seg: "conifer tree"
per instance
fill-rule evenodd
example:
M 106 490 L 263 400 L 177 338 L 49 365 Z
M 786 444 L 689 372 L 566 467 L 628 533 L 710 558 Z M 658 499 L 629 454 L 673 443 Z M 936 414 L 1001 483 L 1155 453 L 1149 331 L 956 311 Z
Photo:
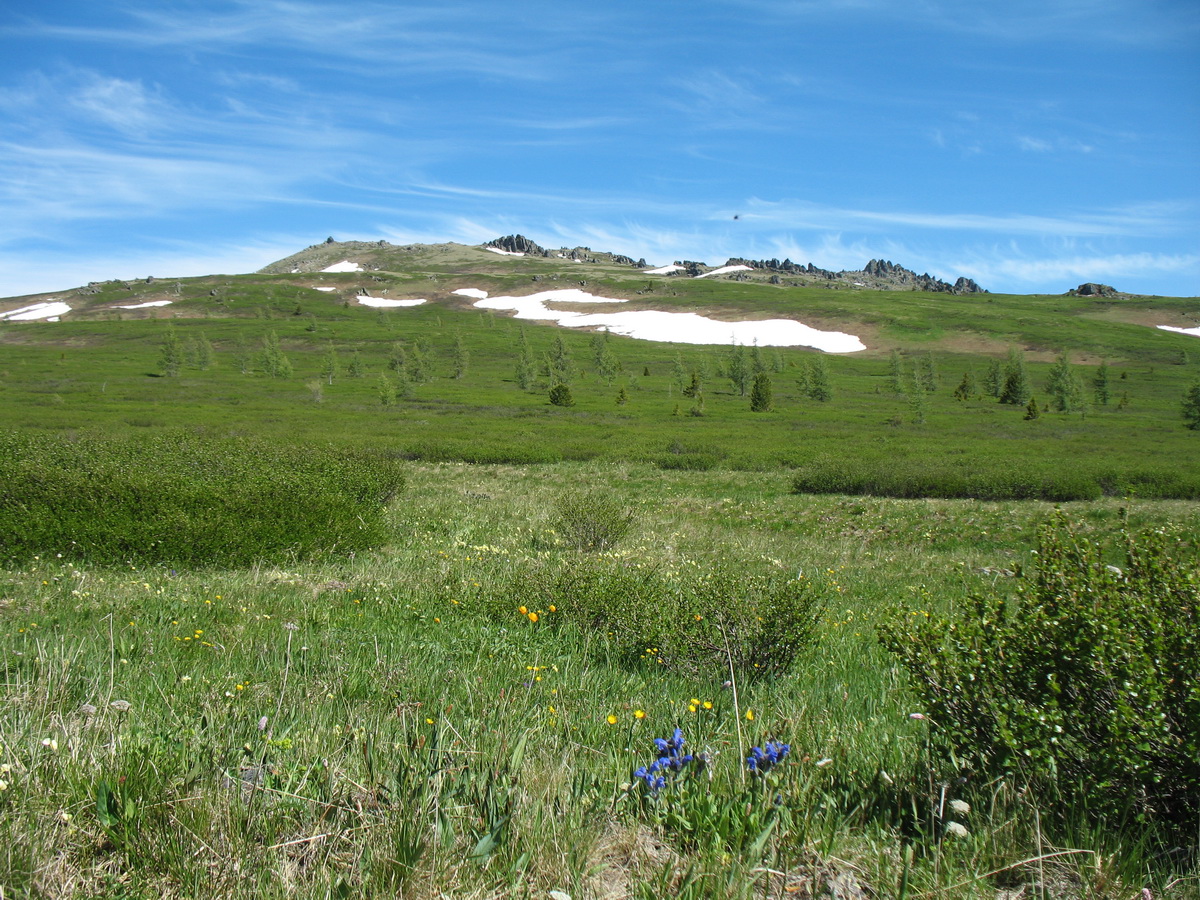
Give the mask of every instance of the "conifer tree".
M 728 356 L 726 366 L 726 372 L 735 390 L 737 390 L 740 396 L 745 396 L 748 391 L 752 377 L 750 365 L 747 359 L 745 347 L 739 344 L 734 344 Z
M 462 339 L 461 334 L 456 333 L 453 351 L 453 377 L 457 380 L 461 379 L 466 375 L 469 359 L 469 353 L 464 344 Z
M 1108 404 L 1111 398 L 1109 380 L 1109 371 L 1107 361 L 1102 359 L 1100 364 L 1092 381 L 1095 400 L 1098 405 L 1105 406 Z
M 898 350 L 892 349 L 889 362 L 889 385 L 894 393 L 898 395 L 905 393 L 903 359 Z
M 994 398 L 999 398 L 1002 392 L 1004 384 L 1004 375 L 1003 366 L 1000 360 L 994 358 L 990 363 L 984 378 L 984 389 L 986 394 Z
M 1182 402 L 1182 414 L 1187 428 L 1191 430 L 1200 430 L 1200 382 L 1196 382 L 1185 392 Z
M 332 385 L 335 377 L 339 371 L 339 364 L 335 348 L 331 344 L 328 349 L 322 360 L 322 365 L 321 374 L 328 385 Z
M 1083 387 L 1071 366 L 1067 355 L 1064 351 L 1058 357 L 1047 378 L 1045 389 L 1051 398 L 1053 408 L 1060 412 L 1071 412 L 1081 409 L 1083 405 Z
M 1039 418 L 1040 412 L 1036 397 L 1031 396 L 1026 407 L 1026 412 L 1023 418 L 1027 421 Z
M 820 402 L 829 402 L 833 396 L 828 366 L 823 354 L 818 354 L 810 360 L 808 367 L 808 394 L 810 398 Z
M 1029 384 L 1022 353 L 1015 347 L 1010 349 L 1008 357 L 1004 367 L 1004 379 L 999 398 L 1000 403 L 1020 406 L 1027 403 L 1032 393 Z
M 184 355 L 182 346 L 172 324 L 168 324 L 160 351 L 159 363 L 163 375 L 167 377 L 175 377 L 179 375 L 184 361 Z
M 577 370 L 570 352 L 562 336 L 558 334 L 547 361 L 548 374 L 551 381 L 557 384 L 569 385 L 577 375 Z
M 760 372 L 755 376 L 750 396 L 750 410 L 756 412 L 769 411 L 773 405 L 773 393 L 771 379 L 765 372 Z
M 381 405 L 385 408 L 388 408 L 395 404 L 397 397 L 396 387 L 391 378 L 385 373 L 381 372 L 378 378 L 377 387 L 377 391 Z
M 960 401 L 967 401 L 973 398 L 977 392 L 974 374 L 970 369 L 964 373 L 962 380 L 954 392 L 954 397 Z
M 291 377 L 293 369 L 290 361 L 281 349 L 278 337 L 275 332 L 271 331 L 263 338 L 263 347 L 260 353 L 263 371 L 269 376 L 275 378 Z
M 347 376 L 353 378 L 361 378 L 364 374 L 364 367 L 359 350 L 356 348 L 352 353 L 346 371 Z
M 518 354 L 516 366 L 516 380 L 521 390 L 527 391 L 532 390 L 536 382 L 536 370 L 533 352 L 524 328 L 519 331 Z
M 570 407 L 576 405 L 569 386 L 563 382 L 559 382 L 550 389 L 549 396 L 549 402 L 553 405 L 563 407 Z

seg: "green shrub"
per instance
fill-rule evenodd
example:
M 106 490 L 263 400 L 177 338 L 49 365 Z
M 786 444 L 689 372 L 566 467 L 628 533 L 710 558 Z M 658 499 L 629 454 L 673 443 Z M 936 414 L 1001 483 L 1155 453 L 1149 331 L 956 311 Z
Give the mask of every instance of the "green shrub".
M 1062 815 L 1084 810 L 1094 818 L 1134 816 L 1143 823 L 1163 825 L 1176 839 L 1193 839 L 1200 822 L 1200 584 L 1194 546 L 1165 531 L 1125 538 L 1125 559 L 1120 567 L 1105 565 L 1100 546 L 1075 535 L 1060 515 L 1041 529 L 1036 569 L 1021 582 L 1015 597 L 985 596 L 945 617 L 896 612 L 879 632 L 883 643 L 912 675 L 931 724 L 935 745 L 957 762 L 989 777 L 1010 774 L 1044 792 Z
M 384 539 L 383 514 L 386 505 L 403 484 L 399 461 L 374 454 L 346 452 L 317 447 L 297 447 L 244 439 L 207 439 L 179 432 L 121 440 L 92 436 L 70 439 L 54 436 L 0 435 L 0 558 L 13 560 L 56 551 L 69 558 L 107 564 L 131 561 L 179 566 L 242 565 L 261 560 L 311 556 L 336 548 L 343 551 L 375 546 Z
M 577 550 L 591 552 L 608 549 L 616 544 L 628 533 L 634 518 L 633 511 L 606 490 L 572 491 L 561 496 L 555 504 L 553 524 L 554 529 L 572 547 Z
M 817 588 L 808 581 L 775 573 L 747 573 L 744 568 L 700 570 L 670 575 L 650 566 L 612 558 L 596 558 L 565 568 L 528 570 L 519 573 L 513 595 L 530 608 L 547 610 L 553 605 L 559 621 L 572 621 L 588 631 L 606 635 L 606 645 L 628 664 L 647 663 L 677 671 L 726 678 L 730 665 L 741 675 L 753 678 L 781 674 L 811 643 L 824 605 Z

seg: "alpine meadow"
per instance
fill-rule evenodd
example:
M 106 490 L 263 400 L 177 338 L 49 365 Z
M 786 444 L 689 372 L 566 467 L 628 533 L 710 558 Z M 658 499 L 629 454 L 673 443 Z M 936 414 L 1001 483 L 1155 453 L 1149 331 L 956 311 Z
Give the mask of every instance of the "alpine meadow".
M 482 245 L 323 241 L 253 274 L 97 282 L 67 291 L 0 300 L 0 641 L 6 690 L 0 716 L 0 898 L 837 898 L 1200 899 L 1200 299 L 1134 295 L 1091 283 L 1062 295 L 991 294 L 966 278 L 950 284 L 879 259 L 847 273 L 750 258 L 659 267 L 589 247 L 548 249 L 515 234 Z

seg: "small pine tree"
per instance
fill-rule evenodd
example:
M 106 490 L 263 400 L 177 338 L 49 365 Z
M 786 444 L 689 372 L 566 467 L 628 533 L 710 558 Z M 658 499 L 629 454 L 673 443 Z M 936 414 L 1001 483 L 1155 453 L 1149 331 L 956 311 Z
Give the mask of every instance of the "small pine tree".
M 726 364 L 726 372 L 735 390 L 737 390 L 740 396 L 746 396 L 749 389 L 752 377 L 750 365 L 747 359 L 745 347 L 741 345 L 734 345 L 730 352 Z
M 553 405 L 561 407 L 573 407 L 575 403 L 569 386 L 563 382 L 559 382 L 552 387 L 549 392 L 549 402 Z
M 680 353 L 676 353 L 672 365 L 672 371 L 673 383 L 677 390 L 681 392 L 685 391 L 687 372 Z
M 466 374 L 469 361 L 469 353 L 464 344 L 461 335 L 456 333 L 453 351 L 453 377 L 457 380 L 462 379 Z
M 1004 379 L 999 398 L 1000 403 L 1020 406 L 1027 403 L 1032 393 L 1029 384 L 1024 362 L 1023 354 L 1017 348 L 1011 348 L 1004 369 Z
M 293 368 L 291 362 L 282 351 L 278 337 L 275 332 L 271 331 L 263 338 L 263 345 L 260 355 L 262 363 L 261 367 L 268 376 L 275 378 L 286 378 L 292 375 Z
M 1095 400 L 1098 405 L 1105 406 L 1109 403 L 1111 397 L 1109 381 L 1109 372 L 1108 365 L 1106 360 L 1102 360 L 1092 381 Z
M 1004 376 L 1002 363 L 997 359 L 993 359 L 990 364 L 984 379 L 984 389 L 986 394 L 994 398 L 999 398 L 1003 389 L 1004 381 Z
M 914 424 L 921 425 L 926 424 L 929 400 L 928 393 L 918 382 L 917 372 L 914 372 L 913 386 L 909 394 L 909 402 Z
M 810 398 L 819 402 L 829 402 L 833 396 L 828 366 L 824 356 L 819 354 L 810 361 L 808 367 L 808 394 Z
M 1191 430 L 1200 430 L 1200 382 L 1196 382 L 1185 392 L 1182 402 L 1182 414 L 1187 428 Z
M 977 389 L 973 372 L 969 370 L 964 373 L 962 380 L 954 392 L 955 399 L 962 401 L 968 401 L 974 397 L 977 393 Z
M 898 395 L 905 393 L 903 359 L 898 350 L 892 349 L 889 362 L 889 385 L 894 393 Z
M 1081 409 L 1083 405 L 1083 387 L 1071 366 L 1067 355 L 1064 351 L 1058 357 L 1047 378 L 1045 389 L 1051 398 L 1053 408 L 1060 412 L 1071 412 Z
M 773 393 L 771 379 L 765 372 L 761 372 L 755 376 L 750 396 L 750 410 L 756 412 L 771 411 L 773 404 Z
M 562 336 L 557 335 L 549 357 L 547 366 L 550 379 L 557 384 L 568 385 L 577 377 L 577 370 L 570 352 Z
M 626 389 L 623 385 L 619 390 L 616 396 L 616 404 L 619 406 L 623 406 L 628 403 L 629 399 Z
M 380 402 L 384 408 L 388 408 L 395 404 L 397 397 L 397 392 L 396 387 L 391 378 L 385 373 L 380 373 L 377 384 L 377 391 Z
M 202 371 L 206 371 L 211 368 L 214 362 L 214 354 L 212 345 L 203 332 L 201 332 L 195 342 L 195 361 L 196 367 Z
M 167 377 L 177 377 L 184 363 L 184 351 L 173 326 L 169 323 L 160 350 L 159 364 L 163 375 Z
M 335 377 L 339 371 L 339 366 L 336 351 L 332 345 L 331 345 L 322 359 L 322 365 L 321 374 L 328 385 L 332 385 Z
M 516 367 L 516 380 L 521 390 L 527 391 L 532 390 L 536 382 L 536 367 L 533 352 L 524 328 L 519 331 L 518 352 Z
M 705 402 L 703 393 L 696 393 L 693 405 L 689 411 L 689 415 L 696 417 L 703 417 L 705 414 Z
M 695 398 L 702 392 L 702 384 L 698 372 L 692 371 L 689 384 L 682 390 L 683 395 L 690 398 Z
M 918 358 L 915 376 L 918 388 L 929 393 L 935 392 L 938 385 L 938 376 L 935 359 L 930 351 L 925 356 Z
M 1040 412 L 1038 404 L 1035 397 L 1031 396 L 1026 407 L 1026 411 L 1023 418 L 1027 421 L 1039 418 Z
M 643 373 L 643 377 L 650 377 L 651 374 L 648 366 L 644 366 Z
M 346 368 L 347 377 L 356 378 L 364 377 L 364 368 L 359 350 L 355 349 Z

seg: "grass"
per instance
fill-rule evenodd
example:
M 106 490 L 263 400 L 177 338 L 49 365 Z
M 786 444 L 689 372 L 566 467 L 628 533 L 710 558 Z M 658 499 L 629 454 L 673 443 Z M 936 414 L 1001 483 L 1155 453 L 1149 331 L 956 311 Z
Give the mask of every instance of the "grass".
M 1035 564 L 1036 529 L 1058 506 L 1116 564 L 1119 529 L 1177 528 L 1193 542 L 1200 536 L 1195 435 L 1183 427 L 1178 401 L 1195 377 L 1194 338 L 1150 329 L 1200 314 L 1197 299 L 942 296 L 648 278 L 615 266 L 514 258 L 448 245 L 360 251 L 379 270 L 363 275 L 264 275 L 105 284 L 73 301 L 85 311 L 61 323 L 0 325 L 5 541 L 0 580 L 0 646 L 6 701 L 0 711 L 0 889 L 4 897 L 134 898 L 525 897 L 926 897 L 1200 897 L 1195 845 L 1079 809 L 1070 815 L 1017 778 L 978 779 L 938 755 L 911 680 L 875 635 L 896 608 L 916 620 L 971 608 L 972 596 L 1012 595 Z M 593 336 L 482 314 L 448 293 L 459 286 L 518 293 L 577 281 L 640 306 L 796 318 L 865 336 L 868 353 L 828 359 L 834 399 L 819 404 L 802 390 L 810 351 L 764 349 L 776 410 L 752 414 L 715 349 L 610 339 L 624 373 L 610 384 L 593 369 Z M 1112 372 L 1112 403 L 1025 422 L 1022 409 L 950 395 L 967 368 L 979 378 L 1013 343 L 1023 348 L 1038 393 L 1057 350 L 1068 350 L 1085 380 L 1104 357 Z M 523 331 L 539 362 L 561 334 L 579 369 L 569 410 L 549 405 L 546 381 L 523 392 L 514 373 Z M 172 556 L 139 540 L 155 503 L 201 522 L 223 496 L 249 497 L 227 527 L 172 535 L 195 554 Z M 920 411 L 888 385 L 891 348 L 912 361 L 932 351 L 943 380 Z M 655 793 L 633 775 L 678 727 L 695 759 Z M 214 364 L 163 378 L 159 358 L 169 322 L 182 345 L 211 342 Z M 949 487 L 1010 479 L 1069 490 L 1019 500 L 952 497 Z M 294 371 L 278 379 L 240 361 L 274 331 Z M 432 378 L 405 387 L 389 364 L 396 344 L 425 352 Z M 345 304 L 359 288 L 432 301 L 390 313 Z M 746 773 L 743 757 L 770 740 L 791 745 L 786 760 L 761 779 Z M 675 359 L 705 378 L 703 416 L 675 384 Z M 174 298 L 169 308 L 118 314 L 107 306 Z M 124 502 L 96 502 L 103 479 L 123 485 Z M 471 360 L 463 378 L 451 378 L 457 339 Z M 380 403 L 379 376 L 395 379 L 396 404 Z M 39 484 L 47 499 L 35 532 L 30 498 Z M 297 529 L 260 543 L 274 519 Z M 83 552 L 77 537 L 92 528 L 101 549 Z M 331 347 L 341 361 L 330 385 L 324 363 Z M 345 372 L 357 350 L 362 377 Z
M 93 567 L 45 556 L 2 572 L 0 619 L 8 699 L 0 722 L 7 789 L 0 793 L 5 896 L 350 896 L 389 892 L 412 896 L 543 896 L 552 889 L 578 896 L 789 896 L 837 877 L 883 896 L 985 896 L 1044 877 L 1049 895 L 1120 897 L 1189 877 L 1185 859 L 1165 855 L 1144 835 L 1037 823 L 1038 800 L 1007 784 L 957 784 L 927 756 L 926 733 L 899 669 L 876 644 L 873 628 L 885 604 L 944 610 L 974 592 L 1005 588 L 1029 558 L 1033 529 L 1051 510 L 1045 504 L 795 496 L 778 473 L 668 473 L 645 465 L 563 464 L 528 467 L 413 464 L 381 549 L 280 568 Z M 660 663 L 658 649 L 632 659 L 613 638 L 534 603 L 525 574 L 577 569 L 585 560 L 553 531 L 565 487 L 602 490 L 636 514 L 631 532 L 606 555 L 679 585 L 719 564 L 746 578 L 802 570 L 825 605 L 812 643 L 781 676 L 757 680 L 718 663 L 680 669 Z M 1168 501 L 1067 505 L 1068 513 L 1096 538 L 1112 533 L 1125 513 L 1141 528 L 1171 521 L 1200 534 L 1195 505 Z M 642 797 L 631 774 L 677 726 L 693 750 L 711 755 L 710 771 Z M 768 738 L 791 743 L 790 759 L 762 785 L 744 781 L 739 758 Z M 969 802 L 964 838 L 943 837 L 951 799 Z M 670 614 L 650 603 L 647 621 Z M 518 606 L 543 613 L 535 623 Z

